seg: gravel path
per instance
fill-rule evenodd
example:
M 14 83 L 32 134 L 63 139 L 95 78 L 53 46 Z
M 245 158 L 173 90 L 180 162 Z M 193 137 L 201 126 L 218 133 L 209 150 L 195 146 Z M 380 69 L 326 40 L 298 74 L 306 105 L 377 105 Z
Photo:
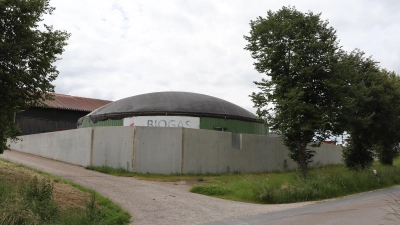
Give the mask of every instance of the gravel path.
M 132 224 L 138 225 L 169 224 L 179 225 L 192 224 L 199 224 L 237 218 L 247 216 L 274 211 L 282 210 L 302 206 L 311 203 L 302 203 L 271 205 L 263 205 L 237 202 L 210 197 L 192 193 L 189 192 L 190 185 L 188 185 L 184 182 L 160 182 L 144 181 L 129 177 L 117 177 L 89 170 L 82 167 L 13 151 L 5 151 L 0 157 L 46 172 L 81 185 L 95 190 L 104 196 L 109 198 L 131 213 L 133 220 Z

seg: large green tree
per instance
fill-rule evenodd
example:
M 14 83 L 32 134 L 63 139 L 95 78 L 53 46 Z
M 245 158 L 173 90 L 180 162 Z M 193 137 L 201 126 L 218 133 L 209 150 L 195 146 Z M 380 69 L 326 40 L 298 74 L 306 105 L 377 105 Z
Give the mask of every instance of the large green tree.
M 341 55 L 341 67 L 344 72 L 348 74 L 345 85 L 342 90 L 344 94 L 342 112 L 342 125 L 350 136 L 348 139 L 348 144 L 344 149 L 344 161 L 347 167 L 354 169 L 364 169 L 369 167 L 374 160 L 375 154 L 383 164 L 392 164 L 394 158 L 398 153 L 398 148 L 400 141 L 400 79 L 395 73 L 379 68 L 378 62 L 374 61 L 371 57 L 366 58 L 364 52 L 359 50 L 355 50 L 348 54 L 346 53 Z
M 265 18 L 260 17 L 250 23 L 251 28 L 249 36 L 243 36 L 248 42 L 245 49 L 251 52 L 251 56 L 255 59 L 255 69 L 259 72 L 265 74 L 269 77 L 255 83 L 261 91 L 257 93 L 252 93 L 251 97 L 257 109 L 258 116 L 266 121 L 273 129 L 278 131 L 282 134 L 284 142 L 291 152 L 291 157 L 298 163 L 303 174 L 307 174 L 307 165 L 314 153 L 307 148 L 311 145 L 318 146 L 324 140 L 336 132 L 335 122 L 340 108 L 340 97 L 337 92 L 337 87 L 342 81 L 336 70 L 338 63 L 338 54 L 339 48 L 335 30 L 325 21 L 321 20 L 320 15 L 310 12 L 304 13 L 300 12 L 293 7 L 285 7 L 275 12 L 269 11 Z
M 379 104 L 376 109 L 374 120 L 374 126 L 370 128 L 378 132 L 374 136 L 376 141 L 373 148 L 380 162 L 387 165 L 393 165 L 393 159 L 399 155 L 400 139 L 400 78 L 394 71 L 381 70 L 381 75 L 383 80 L 381 90 L 385 90 L 379 95 Z
M 43 15 L 52 13 L 54 8 L 49 5 L 49 0 L 0 0 L 0 154 L 6 149 L 6 139 L 10 137 L 14 139 L 19 130 L 17 126 L 14 122 L 15 113 L 35 105 L 41 105 L 44 99 L 51 99 L 55 87 L 51 83 L 59 75 L 54 63 L 58 60 L 57 56 L 61 54 L 69 36 L 68 32 L 55 30 L 50 26 L 42 24 L 43 19 Z

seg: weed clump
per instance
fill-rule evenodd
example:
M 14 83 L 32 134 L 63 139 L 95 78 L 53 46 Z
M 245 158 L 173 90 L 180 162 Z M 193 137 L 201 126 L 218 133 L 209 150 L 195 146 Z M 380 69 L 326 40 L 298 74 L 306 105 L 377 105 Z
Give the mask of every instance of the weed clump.
M 39 181 L 36 175 L 29 183 L 22 188 L 21 193 L 32 212 L 40 218 L 40 220 L 45 222 L 54 220 L 58 215 L 59 211 L 57 206 L 53 200 L 53 186 L 50 181 L 51 180 L 45 179 Z
M 227 194 L 230 192 L 227 189 L 216 185 L 202 185 L 200 186 L 194 186 L 191 190 L 191 192 L 207 195 L 212 196 L 222 196 Z

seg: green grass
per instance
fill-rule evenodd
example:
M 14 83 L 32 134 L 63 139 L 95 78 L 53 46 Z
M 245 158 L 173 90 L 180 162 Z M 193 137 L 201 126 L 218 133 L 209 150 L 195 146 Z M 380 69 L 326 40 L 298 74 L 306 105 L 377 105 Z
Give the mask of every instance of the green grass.
M 130 172 L 125 169 L 121 168 L 114 168 L 106 166 L 87 166 L 86 169 L 97 171 L 102 173 L 109 174 L 113 175 L 118 176 L 130 177 L 134 175 L 134 173 Z
M 384 166 L 377 163 L 370 169 L 362 171 L 351 171 L 340 165 L 328 166 L 310 170 L 307 178 L 304 178 L 300 173 L 295 171 L 282 173 L 236 175 L 224 175 L 213 180 L 208 185 L 200 185 L 192 187 L 191 192 L 240 201 L 269 204 L 286 203 L 320 200 L 344 196 L 351 194 L 384 188 L 400 184 L 400 160 L 397 158 L 394 166 Z M 214 189 L 219 188 L 225 190 L 219 194 L 209 191 L 211 186 Z M 378 171 L 377 176 L 373 173 L 373 169 Z
M 17 183 L 10 183 L 6 180 L 0 177 L 0 216 L 0 225 L 7 224 L 7 225 L 16 224 L 75 224 L 102 224 L 106 225 L 129 224 L 131 219 L 130 214 L 107 198 L 104 197 L 94 191 L 76 184 L 40 171 L 18 164 L 13 163 L 7 160 L 0 159 L 16 167 L 23 167 L 35 173 L 44 175 L 48 178 L 39 181 L 36 177 L 29 181 L 21 181 Z M 51 197 L 53 189 L 50 179 L 56 182 L 68 184 L 82 191 L 90 193 L 91 197 L 88 201 L 85 210 L 74 209 L 61 213 Z
M 117 176 L 130 177 L 134 177 L 138 179 L 164 182 L 187 181 L 204 181 L 208 178 L 205 177 L 209 177 L 220 176 L 217 174 L 169 174 L 171 175 L 165 174 L 140 173 L 133 172 L 129 172 L 123 168 L 114 168 L 106 166 L 87 166 L 86 169 L 97 171 L 103 173 L 112 175 Z
M 229 193 L 229 190 L 223 187 L 216 185 L 206 185 L 202 186 L 194 186 L 191 191 L 196 193 L 203 194 L 211 196 L 221 196 L 225 195 Z
M 174 182 L 183 180 L 203 182 L 207 185 L 200 185 L 194 186 L 191 190 L 192 192 L 207 195 L 233 200 L 239 201 L 261 203 L 285 203 L 318 200 L 343 196 L 351 194 L 393 186 L 400 183 L 400 160 L 396 158 L 394 166 L 384 166 L 377 163 L 369 170 L 361 171 L 351 171 L 340 165 L 328 166 L 310 170 L 308 178 L 305 178 L 295 171 L 267 173 L 247 174 L 236 173 L 234 174 L 173 174 L 169 175 L 161 174 L 144 174 L 129 172 L 123 169 L 116 169 L 104 166 L 100 167 L 89 167 L 88 169 L 119 176 L 128 176 L 146 180 Z M 376 177 L 372 171 L 374 168 L 379 172 Z
M 334 165 L 321 167 L 309 170 L 309 174 L 306 179 L 297 171 L 246 174 L 242 173 L 212 174 L 173 174 L 169 175 L 161 174 L 144 174 L 129 172 L 121 168 L 117 169 L 104 166 L 100 167 L 88 167 L 88 169 L 119 176 L 128 176 L 146 180 L 172 182 L 185 180 L 186 181 L 195 181 L 204 183 L 192 187 L 190 191 L 195 193 L 217 197 L 231 200 L 247 202 L 268 204 L 287 203 L 320 200 L 339 197 L 362 192 L 384 188 L 400 184 L 400 159 L 396 158 L 393 166 L 385 166 L 376 162 L 370 169 L 362 171 L 355 171 L 349 170 L 342 165 Z M 374 169 L 378 171 L 377 176 L 373 173 Z

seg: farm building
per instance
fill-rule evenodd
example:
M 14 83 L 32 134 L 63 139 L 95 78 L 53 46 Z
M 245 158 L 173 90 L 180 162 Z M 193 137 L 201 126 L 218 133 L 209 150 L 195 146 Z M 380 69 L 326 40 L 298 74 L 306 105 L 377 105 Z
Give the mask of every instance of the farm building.
M 49 107 L 32 107 L 22 112 L 16 114 L 16 122 L 21 130 L 23 135 L 50 132 L 63 130 L 76 129 L 77 125 L 76 121 L 81 117 L 98 108 L 111 102 L 111 101 L 88 98 L 59 94 L 54 94 L 54 100 L 47 100 L 43 103 Z
M 230 102 L 211 96 L 201 94 L 186 92 L 155 92 L 126 98 L 110 103 L 97 109 L 78 120 L 78 128 L 101 126 L 139 126 L 162 127 L 180 127 L 200 129 L 226 131 L 234 133 L 238 133 L 257 134 L 264 135 L 268 134 L 268 128 L 262 123 L 258 119 L 255 115 L 244 109 Z

